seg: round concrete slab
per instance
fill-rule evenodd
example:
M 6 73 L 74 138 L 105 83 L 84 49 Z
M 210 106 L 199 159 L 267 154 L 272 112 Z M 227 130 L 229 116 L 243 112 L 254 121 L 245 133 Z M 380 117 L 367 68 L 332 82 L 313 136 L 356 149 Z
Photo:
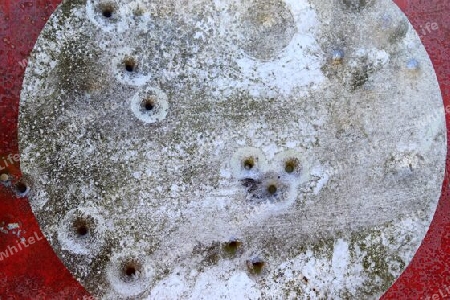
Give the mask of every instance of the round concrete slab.
M 425 234 L 440 195 L 446 149 L 444 111 L 435 73 L 420 40 L 405 17 L 390 1 L 334 1 L 326 4 L 319 1 L 225 1 L 180 3 L 176 1 L 86 1 L 69 1 L 60 7 L 42 32 L 27 68 L 20 106 L 21 165 L 31 187 L 30 201 L 43 231 L 60 258 L 89 291 L 102 298 L 238 298 L 255 299 L 259 297 L 366 298 L 381 295 L 408 264 Z

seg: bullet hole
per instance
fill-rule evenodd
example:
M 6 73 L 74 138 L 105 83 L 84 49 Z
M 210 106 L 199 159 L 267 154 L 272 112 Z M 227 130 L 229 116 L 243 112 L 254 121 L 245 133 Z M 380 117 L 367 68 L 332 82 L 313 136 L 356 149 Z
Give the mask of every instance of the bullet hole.
M 277 190 L 277 186 L 274 184 L 270 184 L 267 188 L 267 192 L 271 195 L 272 195 L 276 194 Z
M 265 169 L 266 164 L 266 160 L 261 150 L 257 148 L 251 147 L 246 147 L 238 149 L 234 154 L 231 163 L 232 163 L 231 167 L 235 176 L 241 179 L 245 176 L 249 176 L 249 172 L 253 173 L 260 172 Z
M 125 263 L 124 264 L 122 270 L 123 275 L 125 280 L 128 281 L 137 279 L 141 270 L 141 267 L 139 263 L 133 260 L 132 260 Z
M 246 158 L 243 162 L 244 169 L 249 170 L 253 169 L 255 165 L 255 161 L 253 157 L 248 157 L 250 158 Z
M 136 69 L 136 62 L 133 58 L 129 58 L 124 61 L 125 70 L 128 72 L 134 72 Z
M 134 276 L 136 274 L 136 270 L 135 266 L 130 265 L 126 267 L 125 271 L 124 271 L 126 276 Z
M 249 260 L 247 260 L 247 266 L 250 272 L 254 274 L 261 274 L 265 265 L 265 262 L 261 259 L 258 257 L 256 257 Z
M 231 248 L 238 248 L 241 244 L 242 243 L 238 240 L 233 240 L 229 242 L 228 245 Z
M 146 123 L 154 123 L 159 122 L 165 119 L 168 113 L 169 105 L 167 95 L 163 92 L 158 89 L 154 88 L 148 88 L 139 92 L 134 95 L 131 101 L 131 109 L 134 115 L 140 120 Z
M 103 17 L 107 18 L 111 18 L 115 10 L 113 5 L 111 4 L 106 4 L 101 6 L 101 12 Z
M 26 192 L 28 187 L 27 186 L 27 185 L 21 182 L 18 182 L 16 185 L 16 189 L 17 189 L 19 193 L 24 193 Z
M 232 255 L 236 254 L 241 247 L 242 246 L 242 242 L 238 239 L 235 238 L 231 239 L 226 243 L 225 243 L 223 247 L 225 252 Z
M 14 187 L 18 195 L 18 196 L 23 197 L 27 196 L 27 195 L 29 192 L 30 188 L 28 184 L 24 181 L 22 180 L 18 182 L 17 182 Z
M 81 236 L 84 236 L 89 232 L 87 227 L 83 226 L 81 226 L 77 228 L 77 234 Z
M 291 173 L 294 172 L 295 168 L 294 166 L 290 164 L 286 164 L 285 169 L 285 170 L 287 173 Z
M 10 177 L 9 174 L 5 173 L 0 173 L 0 181 L 5 182 L 9 181 Z
M 62 248 L 67 249 L 71 254 L 80 255 L 97 255 L 105 241 L 105 234 L 106 228 L 104 225 L 105 221 L 101 215 L 94 206 L 84 207 L 79 206 L 71 210 L 66 213 L 64 218 L 59 224 L 57 232 L 57 239 Z
M 151 111 L 155 108 L 156 102 L 157 101 L 153 98 L 147 98 L 146 100 L 145 98 L 141 104 L 142 108 L 146 111 Z
M 76 233 L 78 237 L 83 237 L 89 234 L 90 230 L 90 226 L 88 221 L 86 219 L 82 218 L 78 218 L 74 221 L 73 225 L 75 232 Z
M 102 15 L 107 18 L 110 18 L 112 15 L 112 11 L 108 10 L 103 10 Z
M 285 162 L 285 172 L 290 174 L 291 173 L 295 172 L 297 169 L 298 171 L 299 163 L 298 159 L 292 158 L 294 159 L 290 159 Z
M 127 247 L 127 254 L 112 255 L 106 271 L 106 276 L 111 286 L 115 291 L 123 297 L 115 297 L 122 299 L 132 299 L 143 298 L 137 296 L 148 289 L 149 285 L 153 280 L 153 276 L 156 275 L 153 268 L 149 264 L 150 262 L 142 255 L 135 253 L 134 254 L 129 252 L 130 250 L 133 252 L 134 248 Z M 164 275 L 165 271 L 168 267 L 163 264 L 158 271 L 158 275 Z

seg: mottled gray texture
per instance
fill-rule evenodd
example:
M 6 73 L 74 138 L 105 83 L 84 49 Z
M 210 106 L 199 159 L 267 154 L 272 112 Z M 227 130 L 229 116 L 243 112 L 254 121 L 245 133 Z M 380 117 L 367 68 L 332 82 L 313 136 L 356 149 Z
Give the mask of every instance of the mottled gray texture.
M 66 2 L 58 9 L 41 34 L 27 68 L 20 106 L 20 142 L 23 170 L 34 181 L 30 202 L 45 234 L 61 259 L 90 292 L 104 298 L 135 296 L 142 298 L 252 298 L 263 297 L 368 298 L 380 296 L 406 267 L 425 234 L 440 194 L 446 149 L 444 111 L 436 78 L 428 56 L 405 16 L 389 1 L 247 1 L 128 1 L 110 2 L 90 0 Z M 250 263 L 257 258 L 265 262 L 261 275 L 255 273 Z M 75 234 L 80 218 L 89 229 L 86 235 Z M 238 250 L 230 252 L 228 241 L 240 240 Z M 132 264 L 136 274 L 128 276 L 124 272 Z M 109 18 L 102 16 L 102 10 L 112 14 Z M 411 69 L 411 58 L 418 63 Z

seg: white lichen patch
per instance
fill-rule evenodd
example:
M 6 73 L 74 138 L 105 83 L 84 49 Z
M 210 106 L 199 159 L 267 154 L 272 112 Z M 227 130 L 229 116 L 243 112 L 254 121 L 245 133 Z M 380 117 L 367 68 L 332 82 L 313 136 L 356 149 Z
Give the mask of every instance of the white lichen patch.
M 102 299 L 369 299 L 381 296 L 408 265 L 426 232 L 440 195 L 446 151 L 444 109 L 434 70 L 424 48 L 407 19 L 391 1 L 254 0 L 250 1 L 113 0 L 76 0 L 64 2 L 47 23 L 30 58 L 21 95 L 19 126 L 22 170 L 30 181 L 30 202 L 43 231 L 58 256 L 89 292 Z M 0 232 L 12 232 L 3 223 Z

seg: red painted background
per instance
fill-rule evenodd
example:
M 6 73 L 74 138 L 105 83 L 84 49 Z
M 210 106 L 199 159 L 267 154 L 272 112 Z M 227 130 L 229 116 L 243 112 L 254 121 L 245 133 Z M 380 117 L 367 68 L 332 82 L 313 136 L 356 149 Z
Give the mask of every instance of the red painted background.
M 26 60 L 41 30 L 51 14 L 62 0 L 0 0 L 0 167 L 4 167 L 9 154 L 18 154 L 17 129 L 19 96 L 21 88 Z M 450 205 L 449 174 L 450 159 L 447 155 L 447 170 L 439 205 L 429 231 L 413 260 L 404 273 L 383 297 L 383 299 L 450 299 Z M 0 261 L 0 300 L 7 299 L 82 299 L 88 295 L 57 258 L 49 244 L 44 239 L 26 247 L 22 246 L 21 250 Z M 445 107 L 450 106 L 450 0 L 396 0 L 397 5 L 404 11 L 420 35 L 434 65 L 443 95 Z M 43 237 L 26 198 L 17 198 L 12 187 L 0 184 L 0 227 L 10 223 L 19 223 L 22 237 Z M 16 231 L 0 232 L 0 252 L 17 245 L 18 239 Z M 13 185 L 20 177 L 19 165 L 15 163 L 8 166 L 7 171 L 13 175 Z M 437 23 L 438 30 L 422 30 L 428 24 Z M 447 127 L 449 128 L 450 117 L 447 112 Z

